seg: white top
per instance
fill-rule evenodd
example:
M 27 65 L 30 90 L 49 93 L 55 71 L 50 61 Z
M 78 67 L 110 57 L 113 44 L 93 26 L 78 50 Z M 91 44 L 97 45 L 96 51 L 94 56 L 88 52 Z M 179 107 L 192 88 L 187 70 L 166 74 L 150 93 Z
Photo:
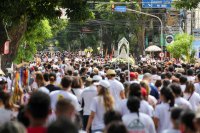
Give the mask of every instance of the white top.
M 95 112 L 95 114 L 94 118 L 92 122 L 92 126 L 91 129 L 94 130 L 104 129 L 104 127 L 105 127 L 103 118 L 104 116 L 105 110 L 104 106 L 103 97 L 99 96 L 95 97 L 94 97 L 91 104 L 90 109 L 91 111 Z
M 194 84 L 195 88 L 195 90 L 200 96 L 200 83 L 196 83 Z
M 55 110 L 56 104 L 59 99 L 64 99 L 62 98 L 67 99 L 71 100 L 71 101 L 75 107 L 75 108 L 77 111 L 81 111 L 81 108 L 79 102 L 78 104 L 78 100 L 77 97 L 72 94 L 69 92 L 62 90 L 58 90 L 54 91 L 50 93 L 51 103 L 51 107 L 54 111 Z
M 156 133 L 154 123 L 152 119 L 152 118 L 147 115 L 143 113 L 139 113 L 139 117 L 137 113 L 129 113 L 131 114 L 127 114 L 122 117 L 123 122 L 127 128 L 129 132 L 138 133 Z
M 14 120 L 14 116 L 15 118 L 14 112 L 11 111 L 6 109 L 3 107 L 1 107 L 0 110 L 0 126 L 6 123 L 7 122 L 11 121 L 13 118 Z
M 195 81 L 195 76 L 187 76 L 187 80 L 193 82 Z
M 156 105 L 158 101 L 154 96 L 150 95 L 148 95 L 148 102 L 151 106 L 155 106 Z
M 175 97 L 175 104 L 179 107 L 183 108 L 184 109 L 192 109 L 192 107 L 190 103 L 185 99 L 181 97 L 177 97 L 176 99 Z
M 44 86 L 39 88 L 38 87 L 38 91 L 44 92 L 45 93 L 49 95 L 50 91 L 45 87 Z
M 168 129 L 166 130 L 165 130 L 161 133 L 182 133 L 178 130 L 174 129 Z
M 96 95 L 97 97 L 97 91 L 96 86 L 92 85 L 92 86 L 85 88 L 81 95 L 81 100 L 82 98 L 84 102 L 83 113 L 83 115 L 90 115 L 90 112 L 91 114 L 90 107 L 92 102 L 91 98 L 92 100 Z M 82 100 L 81 101 L 82 104 Z
M 172 125 L 170 117 L 171 113 L 170 111 L 170 107 L 168 103 L 162 103 L 158 105 L 155 107 L 154 117 L 159 119 L 157 133 L 162 133 L 163 130 L 164 132 L 164 130 L 172 128 Z
M 110 86 L 109 90 L 115 101 L 115 103 L 119 103 L 121 100 L 120 92 L 123 91 L 124 91 L 124 87 L 122 83 L 114 79 L 112 80 L 108 80 L 110 84 Z
M 152 107 L 148 104 L 149 103 L 144 100 L 141 100 L 140 103 L 140 107 L 139 111 L 142 113 L 144 113 L 152 117 L 153 115 L 153 107 Z M 127 101 L 129 100 L 125 99 L 121 101 L 120 104 L 120 111 L 122 115 L 129 114 L 130 112 L 128 108 L 127 107 Z
M 160 76 L 156 74 L 154 75 L 152 75 L 151 80 L 151 81 L 154 85 L 157 80 L 161 80 L 161 76 Z
M 191 106 L 192 106 L 192 110 L 195 111 L 196 111 L 198 107 L 200 104 L 200 95 L 198 93 L 194 92 L 193 91 L 192 97 L 190 94 L 186 93 L 184 93 L 184 98 L 190 102 Z M 188 100 L 188 99 L 189 99 L 190 100 Z
M 184 84 L 182 85 L 180 85 L 182 92 L 184 92 L 186 88 L 186 85 Z
M 74 90 L 72 91 L 76 94 L 74 94 L 77 98 L 80 104 L 81 102 L 82 98 L 81 100 L 81 95 L 83 91 L 83 89 L 79 88 L 75 89 L 73 89 L 70 91 Z

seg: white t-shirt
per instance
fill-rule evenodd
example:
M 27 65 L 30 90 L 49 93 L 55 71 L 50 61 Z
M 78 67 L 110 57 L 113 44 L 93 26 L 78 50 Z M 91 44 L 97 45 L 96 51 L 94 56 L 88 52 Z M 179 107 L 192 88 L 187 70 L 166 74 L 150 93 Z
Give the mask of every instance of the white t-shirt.
M 159 75 L 155 74 L 156 75 L 152 75 L 151 79 L 152 79 L 151 81 L 154 85 L 157 80 L 161 80 L 161 77 Z
M 70 90 L 75 93 L 72 93 L 76 96 L 79 102 L 80 103 L 81 103 L 81 99 L 82 101 L 81 96 L 81 95 L 83 91 L 83 89 L 79 88 L 75 89 Z
M 92 100 L 96 95 L 97 97 L 97 91 L 96 86 L 92 85 L 92 86 L 85 88 L 81 95 L 81 100 L 82 98 L 84 102 L 83 113 L 83 115 L 90 115 L 90 112 L 91 114 L 90 107 L 92 102 L 91 98 Z M 81 101 L 82 104 L 82 100 Z
M 119 103 L 121 100 L 120 92 L 123 91 L 124 91 L 124 87 L 122 83 L 114 79 L 112 80 L 108 80 L 109 84 L 110 82 L 110 86 L 109 90 L 115 101 L 115 103 Z
M 176 99 L 175 97 L 175 104 L 179 107 L 183 108 L 184 109 L 192 109 L 192 107 L 190 103 L 185 99 L 181 97 L 177 97 Z
M 45 86 L 41 87 L 37 90 L 43 92 L 49 95 L 50 91 L 45 87 L 43 87 Z
M 139 117 L 137 113 L 129 113 L 131 114 L 127 114 L 122 117 L 123 122 L 127 128 L 130 133 L 156 133 L 154 124 L 152 118 L 147 115 L 143 113 L 139 113 Z
M 194 84 L 195 88 L 195 90 L 200 96 L 200 83 L 196 83 Z
M 158 101 L 154 96 L 148 95 L 148 102 L 152 107 L 156 105 Z
M 7 122 L 11 121 L 13 118 L 14 120 L 14 116 L 15 118 L 14 112 L 11 111 L 6 109 L 3 107 L 1 107 L 0 110 L 0 126 L 6 123 Z
M 95 115 L 93 120 L 92 123 L 91 129 L 94 130 L 104 129 L 105 125 L 104 126 L 104 121 L 103 119 L 105 111 L 103 99 L 103 97 L 99 96 L 95 97 L 94 97 L 91 104 L 90 109 L 91 111 L 95 112 Z
M 200 95 L 198 93 L 194 92 L 193 93 L 192 95 L 187 93 L 184 93 L 184 98 L 189 101 L 192 107 L 192 110 L 195 111 L 196 111 L 198 107 L 200 104 Z
M 75 108 L 77 111 L 81 111 L 81 108 L 79 102 L 78 104 L 78 100 L 77 97 L 72 94 L 69 92 L 62 90 L 58 90 L 54 91 L 50 93 L 51 103 L 51 107 L 54 111 L 55 110 L 56 104 L 59 99 L 64 99 L 62 98 L 67 99 L 71 100 L 71 101 L 75 107 Z
M 184 84 L 182 85 L 180 85 L 182 92 L 184 92 L 186 88 L 186 85 Z
M 157 133 L 162 133 L 163 130 L 164 132 L 164 130 L 172 128 L 172 125 L 170 117 L 171 112 L 170 111 L 170 107 L 168 103 L 162 103 L 158 105 L 155 107 L 154 117 L 158 119 L 159 119 Z
M 187 80 L 193 82 L 195 81 L 195 77 L 193 76 L 189 76 L 188 75 Z
M 161 133 L 182 133 L 178 130 L 174 129 L 168 129 L 166 130 L 165 130 Z
M 140 107 L 139 111 L 142 113 L 149 115 L 151 118 L 153 115 L 153 106 L 152 108 L 150 104 L 149 106 L 149 103 L 144 100 L 141 100 L 140 103 Z M 128 108 L 127 107 L 127 99 L 125 99 L 121 101 L 120 104 L 120 109 L 119 109 L 122 115 L 129 114 L 130 112 Z

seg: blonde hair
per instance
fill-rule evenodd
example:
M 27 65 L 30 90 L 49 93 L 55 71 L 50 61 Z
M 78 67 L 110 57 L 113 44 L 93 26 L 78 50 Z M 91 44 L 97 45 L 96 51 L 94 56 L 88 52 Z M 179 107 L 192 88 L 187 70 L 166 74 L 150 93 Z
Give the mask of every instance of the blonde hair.
M 102 86 L 101 87 L 101 88 L 98 94 L 98 95 L 103 97 L 104 106 L 106 111 L 113 110 L 114 106 L 114 100 L 108 89 Z
M 141 87 L 145 88 L 147 92 L 148 96 L 150 93 L 150 88 L 147 82 L 148 81 L 141 81 L 140 83 Z

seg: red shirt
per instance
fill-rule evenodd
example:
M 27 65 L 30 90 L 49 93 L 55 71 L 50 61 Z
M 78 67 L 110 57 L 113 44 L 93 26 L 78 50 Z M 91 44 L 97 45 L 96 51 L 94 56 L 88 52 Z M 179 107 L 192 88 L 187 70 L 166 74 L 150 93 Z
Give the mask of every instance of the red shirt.
M 28 128 L 27 129 L 27 133 L 46 133 L 47 132 L 47 128 L 43 127 L 30 127 Z

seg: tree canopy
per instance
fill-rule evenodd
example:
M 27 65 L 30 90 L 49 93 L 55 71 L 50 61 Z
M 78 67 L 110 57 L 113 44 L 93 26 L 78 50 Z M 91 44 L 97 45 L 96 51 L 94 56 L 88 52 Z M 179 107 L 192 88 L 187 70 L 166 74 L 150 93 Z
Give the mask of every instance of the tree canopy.
M 181 9 L 182 8 L 188 9 L 189 10 L 197 8 L 199 3 L 200 3 L 200 1 L 198 0 L 177 0 L 179 1 L 175 1 L 175 3 L 176 7 Z
M 191 35 L 189 35 L 185 33 L 181 34 L 177 34 L 175 37 L 175 41 L 172 44 L 168 45 L 167 44 L 167 49 L 174 58 L 180 58 L 189 63 L 193 62 L 194 60 L 195 51 L 192 46 L 193 40 L 194 42 L 194 37 Z

